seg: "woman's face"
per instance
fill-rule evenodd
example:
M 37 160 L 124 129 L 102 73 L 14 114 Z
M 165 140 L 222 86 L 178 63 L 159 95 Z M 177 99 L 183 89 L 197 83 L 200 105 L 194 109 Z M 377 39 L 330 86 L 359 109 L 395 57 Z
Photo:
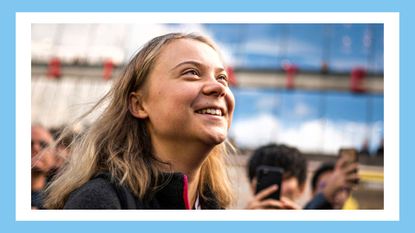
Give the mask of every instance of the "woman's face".
M 225 141 L 231 123 L 235 102 L 234 97 L 229 88 L 227 74 L 219 54 L 207 44 L 191 39 L 178 39 L 167 44 L 162 50 L 148 79 L 144 88 L 142 105 L 144 116 L 148 119 L 147 124 L 153 144 L 168 143 L 180 144 L 177 143 L 201 143 L 205 145 L 215 145 Z
M 48 172 L 55 164 L 55 159 L 53 150 L 49 147 L 53 142 L 53 138 L 51 134 L 45 129 L 41 127 L 37 126 L 32 126 L 31 131 L 31 156 L 32 168 L 44 172 Z

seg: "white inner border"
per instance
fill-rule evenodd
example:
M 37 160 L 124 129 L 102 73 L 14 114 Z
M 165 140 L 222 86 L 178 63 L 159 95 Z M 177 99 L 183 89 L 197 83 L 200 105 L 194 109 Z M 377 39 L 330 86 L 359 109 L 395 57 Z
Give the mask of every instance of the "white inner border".
M 203 220 L 228 221 L 232 220 L 275 221 L 328 220 L 334 221 L 343 220 L 353 220 L 358 221 L 377 220 L 381 221 L 388 220 L 399 221 L 399 215 L 399 125 L 399 13 L 351 13 L 339 12 L 325 13 L 315 12 L 313 13 L 16 13 L 16 220 L 20 221 L 31 220 L 51 220 L 106 221 L 110 220 L 123 221 L 155 221 L 170 220 L 187 221 L 192 220 L 196 221 Z M 158 23 L 303 23 L 384 23 L 384 130 L 385 150 L 384 167 L 384 210 L 250 210 L 211 210 L 197 211 L 175 210 L 30 210 L 30 187 L 30 150 L 31 104 L 31 24 L 40 23 L 123 23 L 130 24 L 135 22 Z

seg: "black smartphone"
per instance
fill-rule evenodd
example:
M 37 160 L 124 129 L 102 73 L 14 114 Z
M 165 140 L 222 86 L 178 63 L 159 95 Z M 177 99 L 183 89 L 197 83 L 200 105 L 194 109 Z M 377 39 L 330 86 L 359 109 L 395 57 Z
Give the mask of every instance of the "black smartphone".
M 277 191 L 271 194 L 264 199 L 268 199 L 271 198 L 276 200 L 280 200 L 281 185 L 282 181 L 283 173 L 283 169 L 279 167 L 267 166 L 261 166 L 257 168 L 256 173 L 257 182 L 256 189 L 256 193 L 257 193 L 264 189 L 276 184 L 278 187 Z

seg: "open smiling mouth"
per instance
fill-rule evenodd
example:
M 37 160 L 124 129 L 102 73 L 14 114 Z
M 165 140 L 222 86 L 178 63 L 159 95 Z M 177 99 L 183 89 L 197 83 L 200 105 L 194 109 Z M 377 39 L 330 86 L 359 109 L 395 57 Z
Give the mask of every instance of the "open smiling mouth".
M 213 108 L 206 108 L 204 109 L 203 109 L 196 111 L 196 113 L 203 114 L 213 115 L 218 116 L 223 116 L 222 110 L 221 109 Z

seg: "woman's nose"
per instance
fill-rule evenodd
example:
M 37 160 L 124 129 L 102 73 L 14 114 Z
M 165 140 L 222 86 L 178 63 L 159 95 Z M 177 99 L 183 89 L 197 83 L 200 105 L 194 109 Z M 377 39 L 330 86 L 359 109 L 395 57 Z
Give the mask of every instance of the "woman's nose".
M 204 85 L 202 90 L 205 95 L 213 95 L 218 97 L 222 97 L 226 95 L 226 89 L 225 85 L 219 82 L 218 82 L 216 78 L 209 78 Z

